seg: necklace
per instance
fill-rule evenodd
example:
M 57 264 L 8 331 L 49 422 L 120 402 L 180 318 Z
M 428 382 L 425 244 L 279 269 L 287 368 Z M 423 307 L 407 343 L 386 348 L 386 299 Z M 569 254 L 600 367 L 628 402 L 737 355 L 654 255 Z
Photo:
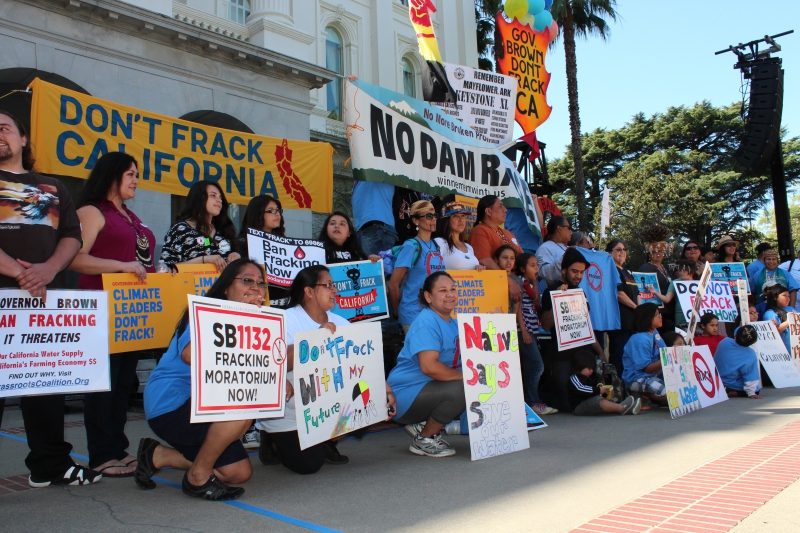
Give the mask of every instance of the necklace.
M 428 241 L 424 241 L 424 240 L 418 237 L 417 236 L 417 240 L 419 240 L 422 246 L 424 243 L 426 250 L 427 248 L 427 253 L 426 255 L 431 253 L 434 251 L 434 247 L 436 247 L 438 252 L 438 247 L 434 241 L 432 239 Z
M 669 279 L 669 275 L 667 270 L 663 267 L 655 264 L 651 261 L 648 262 L 657 269 L 665 278 Z
M 144 230 L 139 228 L 130 214 L 123 213 L 113 202 L 108 202 L 114 207 L 115 211 L 131 228 L 134 232 L 136 237 L 136 259 L 140 264 L 146 268 L 150 268 L 154 265 L 150 249 L 150 242 Z M 122 209 L 125 209 L 124 203 Z

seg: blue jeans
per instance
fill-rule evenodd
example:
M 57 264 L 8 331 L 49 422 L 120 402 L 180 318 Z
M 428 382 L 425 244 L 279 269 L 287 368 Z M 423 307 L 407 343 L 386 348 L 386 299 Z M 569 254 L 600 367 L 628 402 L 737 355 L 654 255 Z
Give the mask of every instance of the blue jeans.
M 394 227 L 381 224 L 374 224 L 357 231 L 357 238 L 362 250 L 368 255 L 376 255 L 381 251 L 388 250 L 397 244 L 398 235 Z
M 544 365 L 535 334 L 531 344 L 525 344 L 520 337 L 519 344 L 519 350 L 522 374 L 523 389 L 525 402 L 531 407 L 542 402 L 538 391 L 540 378 L 544 369 Z

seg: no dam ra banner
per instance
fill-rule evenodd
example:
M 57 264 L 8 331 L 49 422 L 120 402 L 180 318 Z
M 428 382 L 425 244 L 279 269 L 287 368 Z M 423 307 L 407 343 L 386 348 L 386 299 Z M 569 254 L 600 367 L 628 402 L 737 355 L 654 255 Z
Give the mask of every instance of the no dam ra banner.
M 267 194 L 277 197 L 287 209 L 309 209 L 326 213 L 332 211 L 332 148 L 329 144 L 267 137 L 211 127 L 118 104 L 59 87 L 36 79 L 32 84 L 31 134 L 39 172 L 87 179 L 98 158 L 111 151 L 124 151 L 139 160 L 140 188 L 184 196 L 195 182 L 203 179 L 217 181 L 223 189 L 229 202 L 245 205 L 255 196 Z
M 516 169 L 516 165 L 491 144 L 480 140 L 477 132 L 459 120 L 452 117 L 436 106 L 358 80 L 358 85 L 346 81 L 345 120 L 348 125 L 354 179 L 358 180 L 389 183 L 424 193 L 443 196 L 455 193 L 460 195 L 478 198 L 488 195 L 497 195 L 507 207 L 521 208 L 526 216 L 529 228 L 536 235 L 541 235 L 528 185 Z

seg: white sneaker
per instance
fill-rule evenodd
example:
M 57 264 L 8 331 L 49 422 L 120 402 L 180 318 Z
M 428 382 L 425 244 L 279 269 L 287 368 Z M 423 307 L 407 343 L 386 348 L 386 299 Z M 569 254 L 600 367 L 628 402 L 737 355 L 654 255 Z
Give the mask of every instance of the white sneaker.
M 447 424 L 442 430 L 444 434 L 451 435 L 461 435 L 462 433 L 460 419 L 454 420 Z
M 405 426 L 405 431 L 413 437 L 417 437 L 425 426 L 425 422 L 419 422 L 421 423 L 410 424 Z
M 555 414 L 559 412 L 558 410 L 543 403 L 539 403 L 532 406 L 533 411 L 538 415 L 544 415 Z
M 432 457 L 446 457 L 455 455 L 455 450 L 446 441 L 442 439 L 440 435 L 435 435 L 431 437 L 420 437 L 418 436 L 413 439 L 409 449 L 411 452 L 417 455 Z
M 248 430 L 243 436 L 241 440 L 244 448 L 248 449 L 259 448 L 260 444 L 259 431 L 255 429 L 252 425 Z

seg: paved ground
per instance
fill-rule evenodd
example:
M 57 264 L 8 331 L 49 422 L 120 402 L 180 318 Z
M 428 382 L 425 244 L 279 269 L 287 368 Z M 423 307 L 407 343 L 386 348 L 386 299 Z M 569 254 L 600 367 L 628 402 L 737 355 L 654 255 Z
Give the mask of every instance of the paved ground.
M 737 454 L 760 455 L 759 439 L 772 435 L 768 452 L 786 455 L 800 451 L 800 443 L 786 441 L 793 423 L 800 421 L 800 398 L 796 389 L 766 390 L 766 400 L 735 399 L 672 421 L 666 410 L 653 410 L 632 418 L 615 416 L 587 419 L 564 414 L 545 418 L 551 427 L 530 433 L 531 450 L 474 463 L 470 462 L 467 436 L 449 438 L 459 452 L 455 458 L 435 459 L 417 457 L 407 452 L 409 438 L 402 429 L 366 437 L 363 441 L 346 440 L 338 448 L 352 459 L 347 466 L 325 466 L 316 476 L 298 476 L 279 466 L 264 467 L 253 457 L 255 472 L 242 499 L 232 504 L 218 504 L 186 498 L 177 487 L 182 474 L 173 470 L 160 472 L 161 482 L 155 491 L 139 491 L 130 479 L 107 479 L 94 486 L 3 491 L 0 486 L 0 523 L 4 532 L 101 530 L 110 532 L 185 531 L 269 531 L 418 532 L 419 528 L 447 532 L 525 531 L 560 532 L 580 528 L 584 531 L 657 531 L 649 526 L 620 525 L 586 529 L 582 524 L 619 513 L 618 508 L 652 493 L 663 494 L 664 485 L 699 475 L 694 470 L 751 444 L 750 448 Z M 733 520 L 723 527 L 685 525 L 659 531 L 733 531 L 737 533 L 800 531 L 800 483 L 795 482 L 738 525 Z M 22 424 L 18 410 L 5 411 L 0 444 L 0 482 L 13 490 L 14 476 L 26 474 L 23 461 L 28 450 L 18 429 Z M 86 454 L 85 437 L 80 414 L 69 414 L 67 432 L 77 454 Z M 732 501 L 751 500 L 744 482 L 727 486 L 724 497 Z M 145 421 L 136 418 L 127 425 L 132 442 L 150 434 Z M 800 472 L 788 467 L 781 479 L 798 479 Z M 733 468 L 735 475 L 755 475 L 744 466 Z M 784 428 L 779 444 L 773 434 Z M 692 493 L 687 501 L 702 498 Z M 762 482 L 772 487 L 778 482 Z

